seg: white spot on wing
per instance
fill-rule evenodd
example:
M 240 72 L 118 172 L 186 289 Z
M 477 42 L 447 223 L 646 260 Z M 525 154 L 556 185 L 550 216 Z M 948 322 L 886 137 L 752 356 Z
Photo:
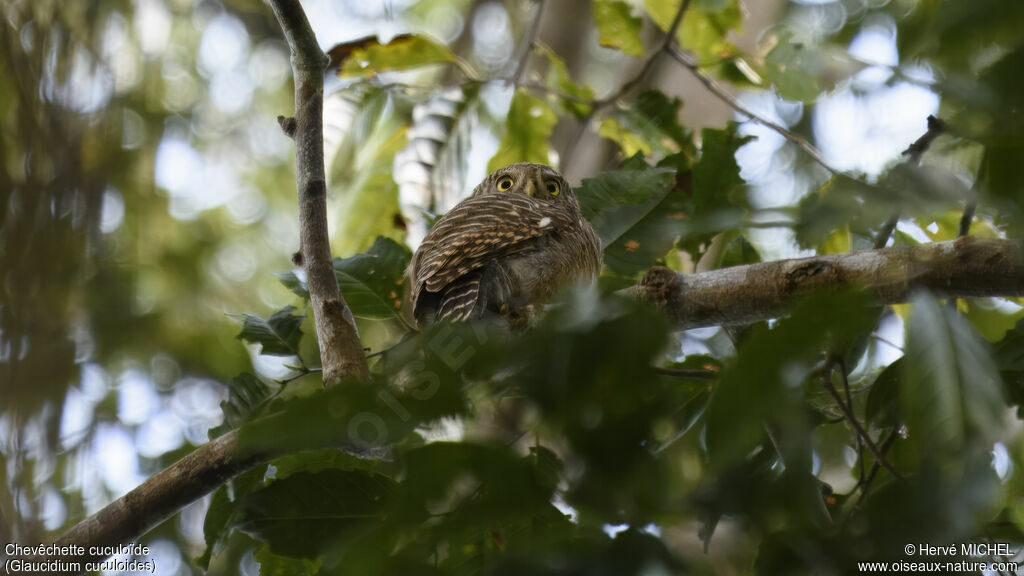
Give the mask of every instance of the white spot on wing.
M 545 217 L 540 220 L 539 225 L 542 228 L 548 226 L 551 222 L 551 218 L 547 217 Z

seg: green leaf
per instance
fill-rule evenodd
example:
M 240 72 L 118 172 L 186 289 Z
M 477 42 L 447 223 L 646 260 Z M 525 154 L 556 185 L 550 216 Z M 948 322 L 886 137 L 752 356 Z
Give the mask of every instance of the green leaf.
M 299 356 L 299 345 L 302 335 L 300 327 L 305 316 L 292 314 L 297 309 L 289 305 L 270 316 L 266 318 L 251 314 L 244 314 L 244 319 L 242 331 L 237 337 L 251 344 L 261 344 L 261 354 L 280 356 Z
M 543 164 L 550 163 L 548 139 L 557 121 L 556 115 L 546 103 L 521 91 L 517 91 L 512 100 L 505 126 L 506 130 L 497 152 L 488 162 L 488 172 L 516 162 L 533 162 Z
M 632 13 L 630 5 L 621 0 L 595 0 L 593 7 L 595 23 L 599 32 L 599 44 L 605 47 L 618 49 L 627 54 L 634 56 L 642 56 L 644 52 L 644 47 L 641 39 L 642 19 Z
M 678 114 L 683 102 L 677 98 L 670 99 L 662 92 L 655 90 L 648 90 L 638 95 L 632 106 L 625 109 L 618 109 L 601 124 L 600 135 L 617 142 L 628 157 L 641 150 L 646 155 L 655 151 L 658 158 L 685 150 L 687 157 L 695 156 L 690 133 L 678 123 Z
M 585 179 L 577 192 L 583 214 L 594 226 L 603 243 L 605 264 L 613 271 L 621 275 L 632 276 L 648 268 L 663 258 L 683 231 L 685 192 L 675 187 L 671 168 L 647 166 L 638 155 L 628 161 L 622 170 L 603 173 L 592 179 Z
M 447 47 L 424 36 L 408 34 L 403 34 L 392 39 L 390 43 L 383 45 L 374 37 L 358 40 L 350 44 L 337 47 L 331 53 L 344 51 L 342 64 L 339 70 L 339 76 L 359 75 L 369 76 L 388 71 L 406 70 L 429 64 L 438 64 L 455 62 L 455 57 Z
M 959 314 L 942 306 L 931 296 L 922 293 L 912 300 L 913 308 L 909 319 L 905 368 L 900 391 L 900 409 L 906 420 L 910 438 L 919 448 L 919 453 L 930 458 L 955 459 L 966 442 L 975 440 L 990 441 L 997 430 L 1004 404 L 997 371 L 987 345 Z
M 738 32 L 742 31 L 743 15 L 738 0 L 694 0 L 688 8 L 676 37 L 681 47 L 695 52 L 702 61 L 716 61 L 733 56 L 738 49 L 727 39 L 730 32 Z M 667 31 L 680 7 L 680 2 L 676 0 L 644 0 L 644 5 L 651 18 L 662 31 Z
M 744 180 L 740 176 L 740 170 L 735 158 L 736 151 L 742 146 L 755 138 L 751 136 L 741 136 L 736 132 L 737 124 L 730 121 L 724 130 L 705 128 L 701 134 L 702 147 L 700 160 L 693 166 L 693 180 L 694 218 L 714 212 L 724 207 L 749 208 Z
M 325 448 L 321 449 L 307 450 L 273 460 L 273 479 L 278 480 L 283 479 L 300 472 L 314 473 L 329 469 L 342 470 L 361 470 L 373 472 L 378 462 L 372 459 L 360 458 L 337 448 Z
M 633 132 L 621 124 L 614 117 L 605 117 L 601 123 L 598 132 L 600 136 L 611 140 L 617 144 L 627 156 L 632 156 L 637 154 L 648 155 L 651 153 L 651 147 L 641 136 Z
M 815 47 L 809 47 L 803 44 L 782 39 L 768 54 L 765 59 L 764 72 L 765 78 L 772 83 L 780 96 L 785 99 L 807 102 L 813 101 L 823 91 L 818 79 L 824 67 L 820 60 L 821 52 Z
M 322 562 L 320 558 L 315 560 L 291 558 L 274 554 L 268 545 L 261 545 L 255 553 L 254 558 L 260 565 L 259 576 L 312 576 L 318 573 Z
M 340 289 L 355 317 L 374 319 L 401 318 L 401 307 L 404 294 L 404 273 L 412 254 L 408 248 L 389 238 L 381 236 L 376 239 L 370 249 L 364 253 L 346 258 L 334 258 L 333 263 Z M 295 294 L 308 299 L 308 287 L 294 272 L 277 273 L 280 282 Z
M 848 226 L 851 233 L 867 236 L 897 210 L 919 213 L 945 212 L 959 205 L 968 192 L 961 179 L 953 173 L 938 166 L 920 167 L 901 162 L 885 172 L 874 185 L 844 176 L 836 176 L 821 186 L 818 190 L 801 200 L 798 208 L 799 222 L 795 229 L 798 241 L 805 247 L 814 248 L 825 242 L 835 231 Z
M 535 470 L 533 454 L 524 458 L 505 448 L 465 442 L 435 442 L 407 451 L 403 456 L 404 467 L 402 491 L 394 512 L 396 521 L 417 522 L 429 519 L 430 504 L 444 498 L 456 481 L 480 488 L 463 492 L 466 502 L 458 509 L 462 522 L 489 522 L 524 514 L 547 506 L 553 486 L 547 472 Z
M 905 357 L 901 357 L 884 369 L 875 380 L 869 392 L 865 409 L 865 419 L 879 428 L 892 427 L 898 425 L 901 418 L 899 410 L 900 404 L 899 400 L 904 372 Z
M 603 172 L 594 178 L 584 179 L 580 187 L 575 190 L 584 216 L 594 227 L 605 246 L 612 244 L 654 208 L 668 193 L 673 182 L 671 168 L 650 167 L 637 155 L 627 161 L 621 170 Z
M 572 98 L 559 98 L 566 110 L 581 120 L 590 110 L 590 106 L 578 100 L 590 101 L 594 99 L 594 90 L 586 85 L 580 85 L 573 81 L 564 60 L 554 51 L 542 44 L 538 43 L 534 50 L 539 54 L 547 58 L 550 63 L 547 84 L 556 87 L 559 91 Z
M 386 237 L 378 237 L 367 252 L 347 258 L 334 258 L 335 271 L 341 289 L 354 315 L 358 317 L 371 318 L 385 318 L 400 317 L 404 286 L 404 272 L 411 258 L 411 253 L 408 248 Z
M 822 353 L 845 348 L 851 339 L 873 328 L 876 317 L 867 313 L 869 300 L 867 294 L 847 293 L 831 294 L 823 293 L 813 295 L 798 303 L 790 316 L 781 320 L 770 331 L 765 324 L 754 325 L 750 334 L 740 345 L 736 362 L 723 371 L 705 416 L 708 452 L 713 466 L 720 470 L 740 462 L 764 440 L 765 424 L 777 427 L 776 434 L 799 439 L 808 425 L 803 402 L 803 380 L 807 378 Z M 802 459 L 809 454 L 810 446 L 796 448 Z
M 995 346 L 993 352 L 994 359 L 1003 379 L 1004 390 L 1009 402 L 1014 405 L 1018 406 L 1018 418 L 1024 411 L 1024 320 L 1020 320 L 1013 329 L 1009 330 Z
M 196 564 L 205 570 L 209 568 L 209 563 L 212 556 L 218 553 L 226 538 L 229 527 L 235 513 L 235 507 L 229 498 L 227 484 L 222 484 L 213 494 L 204 521 L 203 530 L 206 546 L 203 554 L 195 559 Z
M 227 382 L 228 398 L 220 403 L 225 418 L 223 424 L 210 430 L 210 439 L 215 438 L 227 431 L 236 427 L 248 418 L 250 414 L 272 395 L 273 391 L 269 386 L 253 374 L 247 372 L 238 374 Z
M 384 476 L 363 471 L 326 469 L 318 472 L 301 472 L 271 483 L 244 496 L 240 502 L 240 514 L 236 528 L 269 544 L 269 548 L 276 554 L 296 558 L 316 558 L 327 544 L 343 547 L 380 521 L 395 489 L 395 482 Z
M 966 72 L 975 64 L 971 61 L 981 53 L 999 45 L 1012 46 L 1020 42 L 1020 31 L 1024 26 L 1024 5 L 1018 2 L 1002 0 L 954 0 L 945 2 L 920 2 L 915 4 L 913 12 L 901 22 L 898 39 L 901 61 L 926 58 L 957 72 Z
M 393 178 L 395 155 L 407 145 L 409 105 L 388 90 L 369 90 L 352 104 L 359 107 L 352 124 L 342 128 L 344 137 L 328 161 L 329 171 L 328 181 L 332 195 L 331 210 L 331 223 L 344 234 L 336 234 L 331 244 L 333 254 L 348 255 L 367 250 L 377 236 L 384 235 L 400 242 L 404 236 L 404 229 L 395 222 L 401 223 L 398 199 L 398 187 Z

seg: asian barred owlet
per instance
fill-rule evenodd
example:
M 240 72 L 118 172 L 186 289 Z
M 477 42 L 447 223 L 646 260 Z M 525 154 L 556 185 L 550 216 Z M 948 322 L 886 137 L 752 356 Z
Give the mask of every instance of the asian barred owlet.
M 591 225 L 583 218 L 578 201 L 563 177 L 549 166 L 529 163 L 515 163 L 494 171 L 477 186 L 470 197 L 455 206 L 435 223 L 412 258 L 408 274 L 411 280 L 409 304 L 416 324 L 421 327 L 437 320 L 461 321 L 491 314 L 512 317 L 550 298 L 558 289 L 574 282 L 591 281 L 597 277 L 601 266 L 601 243 Z

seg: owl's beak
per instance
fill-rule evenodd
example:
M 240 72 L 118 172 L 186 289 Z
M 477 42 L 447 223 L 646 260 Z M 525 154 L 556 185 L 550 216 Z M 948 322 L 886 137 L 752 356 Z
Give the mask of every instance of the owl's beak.
M 532 179 L 528 181 L 526 193 L 531 197 L 535 197 L 536 193 L 536 187 L 535 183 Z

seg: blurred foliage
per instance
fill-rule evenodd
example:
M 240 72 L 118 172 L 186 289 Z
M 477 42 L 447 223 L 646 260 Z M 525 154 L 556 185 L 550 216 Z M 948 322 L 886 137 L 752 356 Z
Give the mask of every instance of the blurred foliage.
M 0 542 L 44 542 L 211 437 L 236 429 L 243 442 L 295 452 L 236 477 L 143 539 L 168 545 L 179 574 L 624 574 L 855 573 L 858 562 L 906 560 L 904 545 L 1005 541 L 1015 553 L 1024 546 L 1024 448 L 1019 417 L 1024 396 L 1024 311 L 1016 298 L 941 302 L 924 293 L 894 310 L 880 310 L 859 292 L 816 294 L 795 305 L 788 317 L 726 334 L 720 330 L 676 334 L 658 313 L 615 294 L 656 264 L 687 272 L 760 261 L 776 235 L 792 254 L 831 253 L 869 247 L 883 222 L 900 215 L 894 245 L 955 239 L 966 198 L 979 200 L 972 235 L 1020 239 L 1024 195 L 1018 166 L 1024 154 L 1024 9 L 1014 0 L 782 2 L 753 49 L 738 40 L 748 26 L 740 0 L 691 0 L 675 39 L 710 77 L 771 100 L 782 125 L 813 144 L 825 134 L 811 119 L 821 101 L 839 92 L 861 97 L 907 81 L 940 96 L 938 115 L 950 126 L 916 165 L 894 156 L 878 174 L 828 173 L 786 140 L 752 163 L 742 155 L 775 135 L 724 119 L 714 128 L 680 124 L 685 105 L 674 81 L 688 72 L 653 50 L 678 13 L 678 0 L 596 0 L 592 2 L 440 1 L 304 3 L 332 59 L 325 102 L 325 135 L 335 273 L 372 357 L 373 382 L 321 390 L 304 272 L 287 264 L 298 246 L 291 145 L 274 120 L 292 109 L 287 50 L 267 5 L 249 0 L 102 0 L 89 3 L 2 1 L 0 51 Z M 575 191 L 604 245 L 605 265 L 598 288 L 566 291 L 526 334 L 483 322 L 411 331 L 401 316 L 411 241 L 494 167 L 525 160 L 571 168 L 579 141 L 589 134 L 611 150 Z M 895 61 L 870 64 L 853 55 L 856 38 L 879 28 L 892 32 Z M 766 202 L 753 193 L 758 164 L 797 189 L 789 200 Z M 667 74 L 631 76 L 653 57 Z M 327 26 L 341 12 L 347 28 Z

